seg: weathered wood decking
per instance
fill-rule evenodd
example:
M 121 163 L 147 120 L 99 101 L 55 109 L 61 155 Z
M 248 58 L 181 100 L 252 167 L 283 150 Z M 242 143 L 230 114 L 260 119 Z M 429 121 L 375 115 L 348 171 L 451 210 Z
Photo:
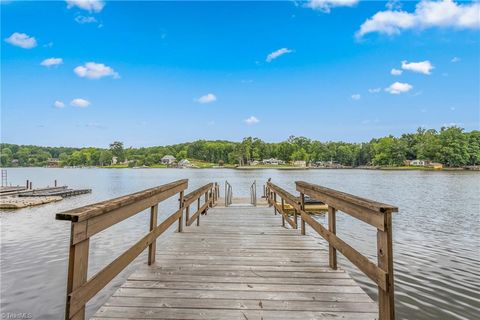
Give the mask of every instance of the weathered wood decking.
M 300 233 L 300 229 L 289 229 L 282 227 L 281 215 L 275 215 L 271 207 L 217 207 L 209 210 L 207 215 L 202 216 L 201 226 L 192 225 L 172 234 L 163 242 L 157 244 L 155 264 L 145 265 L 132 274 L 128 279 L 95 314 L 93 319 L 243 319 L 378 319 L 378 307 L 344 270 L 332 270 L 329 266 L 329 248 L 319 244 L 315 238 Z

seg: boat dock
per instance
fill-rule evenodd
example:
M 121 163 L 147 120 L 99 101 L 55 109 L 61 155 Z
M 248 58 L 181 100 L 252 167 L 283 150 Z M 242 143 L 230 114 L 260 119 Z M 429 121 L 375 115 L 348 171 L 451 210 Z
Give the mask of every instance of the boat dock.
M 34 190 L 28 191 L 18 194 L 19 197 L 39 197 L 58 196 L 63 198 L 90 193 L 91 193 L 91 189 L 70 189 L 66 186 L 61 187 L 51 188 L 50 188 L 38 190 Z
M 71 220 L 71 232 L 65 319 L 85 319 L 85 304 L 144 250 L 148 250 L 148 261 L 132 274 L 96 312 L 92 319 L 321 319 L 394 319 L 393 260 L 391 237 L 391 215 L 398 208 L 304 182 L 296 182 L 296 188 L 300 193 L 298 198 L 269 181 L 266 185 L 266 198 L 258 201 L 253 187 L 250 201 L 234 201 L 231 187 L 226 186 L 224 198 L 220 198 L 220 189 L 218 183 L 210 183 L 187 194 L 188 180 L 181 180 L 122 197 L 56 214 L 57 220 Z M 98 273 L 88 278 L 88 262 L 89 240 L 91 236 L 146 209 L 150 209 L 150 232 Z M 335 217 L 338 209 L 377 228 L 378 263 L 374 263 L 336 236 Z M 373 301 L 351 277 L 348 273 L 337 265 L 337 251 L 347 258 L 378 285 L 379 291 L 378 301 Z M 304 210 L 306 196 L 328 205 L 328 227 L 324 227 Z M 158 224 L 158 203 L 176 195 L 179 201 L 179 209 Z M 307 234 L 306 228 L 311 228 L 327 240 L 327 246 Z M 177 229 L 157 245 L 157 237 L 171 227 Z M 294 214 L 290 216 L 284 208 L 287 203 L 294 208 Z
M 92 189 L 72 189 L 65 186 L 57 186 L 57 182 L 55 179 L 53 187 L 33 188 L 31 183 L 28 179 L 25 186 L 7 186 L 5 185 L 0 188 L 0 209 L 18 209 L 60 201 L 64 198 L 79 195 L 91 193 Z

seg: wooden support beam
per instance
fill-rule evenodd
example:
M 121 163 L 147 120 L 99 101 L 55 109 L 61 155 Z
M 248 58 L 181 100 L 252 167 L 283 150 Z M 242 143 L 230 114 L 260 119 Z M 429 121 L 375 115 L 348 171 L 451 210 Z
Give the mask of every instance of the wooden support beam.
M 83 320 L 85 317 L 85 303 L 81 304 L 77 309 L 72 312 L 71 307 L 73 301 L 70 294 L 82 286 L 87 282 L 88 261 L 89 253 L 89 238 L 74 244 L 74 235 L 82 233 L 86 233 L 87 223 L 86 221 L 83 222 L 71 222 L 71 235 L 69 256 L 67 286 L 67 296 L 65 316 L 65 320 L 75 319 L 79 319 Z
M 183 230 L 183 217 L 184 199 L 184 191 L 181 191 L 179 197 L 179 204 L 180 214 L 178 218 L 178 232 L 182 232 Z
M 157 220 L 158 212 L 158 204 L 151 207 L 150 220 L 150 231 L 152 231 L 157 227 L 158 219 Z M 156 251 L 156 239 L 149 245 L 148 256 L 148 265 L 152 265 L 155 261 Z
M 300 196 L 300 201 L 301 211 L 304 212 L 305 210 L 305 197 L 303 193 L 301 193 Z M 301 215 L 301 234 L 304 235 L 306 234 L 305 225 L 305 220 L 303 219 L 303 215 Z
M 328 208 L 328 226 L 329 230 L 332 234 L 336 234 L 336 209 L 330 206 Z M 329 245 L 329 262 L 330 268 L 334 269 L 335 271 L 337 268 L 337 253 L 335 247 L 330 244 Z
M 388 274 L 386 288 L 379 288 L 378 291 L 379 315 L 379 320 L 391 320 L 395 319 L 394 290 L 394 276 L 393 257 L 392 234 L 392 217 L 391 213 L 385 213 L 385 231 L 377 230 L 377 249 L 378 267 Z
M 274 212 L 275 216 L 277 214 L 276 205 L 277 201 L 276 198 L 276 194 L 277 193 L 273 192 L 273 198 Z

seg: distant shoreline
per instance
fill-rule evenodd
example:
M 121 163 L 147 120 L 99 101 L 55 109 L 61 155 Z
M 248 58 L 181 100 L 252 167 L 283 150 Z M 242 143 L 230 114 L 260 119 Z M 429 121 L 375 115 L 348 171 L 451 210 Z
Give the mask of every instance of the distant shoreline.
M 121 165 L 123 166 L 81 166 L 71 167 L 67 166 L 63 167 L 42 167 L 28 166 L 2 167 L 2 169 L 29 168 L 67 169 L 141 169 L 183 169 L 187 170 L 192 169 L 228 169 L 249 171 L 250 170 L 269 170 L 273 169 L 278 170 L 333 170 L 367 170 L 400 171 L 480 171 L 480 166 L 463 168 L 464 167 L 456 167 L 437 169 L 426 167 L 418 167 L 414 166 L 408 167 L 383 166 L 379 167 L 337 167 L 339 168 L 332 167 L 305 167 L 283 166 L 237 166 L 239 167 L 229 166 L 196 167 L 188 167 L 182 168 L 161 166 L 143 167 L 130 167 Z

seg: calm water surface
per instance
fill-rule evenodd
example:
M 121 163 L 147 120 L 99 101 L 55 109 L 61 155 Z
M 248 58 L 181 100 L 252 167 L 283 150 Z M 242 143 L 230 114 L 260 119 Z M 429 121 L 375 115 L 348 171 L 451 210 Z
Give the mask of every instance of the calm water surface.
M 91 194 L 66 199 L 57 203 L 1 213 L 1 312 L 30 313 L 34 319 L 63 319 L 69 235 L 69 223 L 53 219 L 57 212 L 126 194 L 179 179 L 189 178 L 190 190 L 212 181 L 223 182 L 226 178 L 234 186 L 234 196 L 248 196 L 249 186 L 254 179 L 262 184 L 270 176 L 275 183 L 294 193 L 294 180 L 304 180 L 398 206 L 401 210 L 393 217 L 397 319 L 478 319 L 480 307 L 480 254 L 479 250 L 480 218 L 480 174 L 473 172 L 451 172 L 332 170 L 287 171 L 275 170 L 242 171 L 223 169 L 200 170 L 162 169 L 72 169 L 16 168 L 7 170 L 11 184 L 22 184 L 28 178 L 37 186 L 52 185 L 54 180 L 71 187 L 94 189 Z M 149 216 L 144 212 L 99 234 L 91 239 L 89 276 L 91 276 L 128 248 L 147 231 Z M 337 230 L 340 236 L 361 252 L 375 260 L 376 242 L 376 231 L 371 227 L 342 214 L 338 214 Z M 145 252 L 88 304 L 88 315 L 92 314 L 139 264 L 146 261 Z M 349 271 L 371 297 L 376 298 L 376 286 L 341 257 L 339 264 Z M 173 212 L 176 200 L 172 199 L 160 205 L 160 219 Z M 320 216 L 319 220 L 324 223 L 324 217 Z

